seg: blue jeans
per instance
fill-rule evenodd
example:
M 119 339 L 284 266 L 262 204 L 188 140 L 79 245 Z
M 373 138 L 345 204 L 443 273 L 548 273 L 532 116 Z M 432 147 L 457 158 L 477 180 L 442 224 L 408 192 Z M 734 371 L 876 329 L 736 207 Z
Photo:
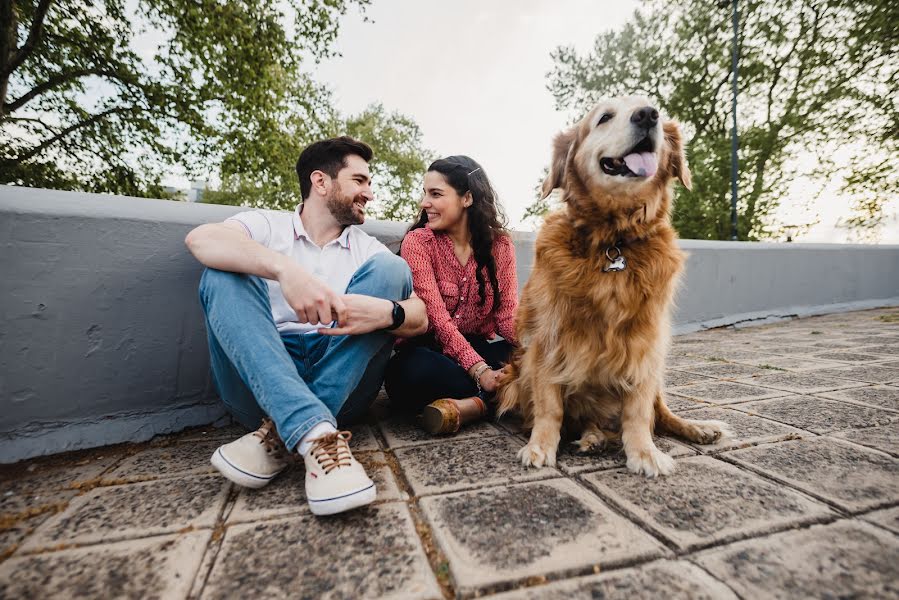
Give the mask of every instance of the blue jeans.
M 199 286 L 200 299 L 205 315 L 213 377 L 221 398 L 234 417 L 246 427 L 256 429 L 266 414 L 272 419 L 282 440 L 290 450 L 318 423 L 344 424 L 362 416 L 378 393 L 394 340 L 389 332 L 379 331 L 353 336 L 324 336 L 317 333 L 303 334 L 279 333 L 272 317 L 267 283 L 259 277 L 206 268 Z M 381 253 L 369 259 L 355 272 L 345 292 L 399 301 L 409 298 L 412 291 L 411 273 L 405 261 L 393 254 Z

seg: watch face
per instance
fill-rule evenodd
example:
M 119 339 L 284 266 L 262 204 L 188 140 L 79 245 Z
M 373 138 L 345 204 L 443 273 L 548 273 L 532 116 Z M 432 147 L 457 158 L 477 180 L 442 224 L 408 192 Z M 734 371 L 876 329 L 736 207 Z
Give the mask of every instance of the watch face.
M 405 319 L 405 313 L 403 307 L 398 303 L 394 301 L 393 313 L 392 311 L 393 322 L 391 328 L 394 329 L 402 325 Z

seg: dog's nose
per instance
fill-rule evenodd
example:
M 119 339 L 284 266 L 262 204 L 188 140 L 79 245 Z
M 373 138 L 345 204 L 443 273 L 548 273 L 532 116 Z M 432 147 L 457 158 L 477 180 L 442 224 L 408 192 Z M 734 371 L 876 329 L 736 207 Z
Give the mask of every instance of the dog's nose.
M 636 110 L 631 116 L 630 121 L 638 127 L 648 129 L 656 125 L 659 119 L 659 112 L 654 108 L 646 106 Z

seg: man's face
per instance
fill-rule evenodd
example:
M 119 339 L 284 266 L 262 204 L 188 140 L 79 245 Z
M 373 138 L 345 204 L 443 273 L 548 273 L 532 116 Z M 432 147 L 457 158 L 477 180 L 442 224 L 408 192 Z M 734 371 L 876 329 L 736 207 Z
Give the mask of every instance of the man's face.
M 358 225 L 364 222 L 366 204 L 373 199 L 371 188 L 371 180 L 368 162 L 356 155 L 348 155 L 345 162 L 347 166 L 340 170 L 337 175 L 332 181 L 332 188 L 326 199 L 326 205 L 337 222 L 342 225 Z

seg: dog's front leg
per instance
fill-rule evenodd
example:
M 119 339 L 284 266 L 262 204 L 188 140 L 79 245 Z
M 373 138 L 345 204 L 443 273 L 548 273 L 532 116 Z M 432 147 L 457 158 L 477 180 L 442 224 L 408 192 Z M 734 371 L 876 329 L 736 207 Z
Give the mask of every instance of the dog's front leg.
M 518 456 L 524 466 L 529 467 L 555 466 L 563 415 L 562 389 L 560 385 L 543 382 L 535 382 L 533 393 L 533 409 L 534 423 L 529 442 L 519 451 Z
M 674 462 L 672 458 L 658 449 L 652 439 L 654 415 L 654 403 L 657 391 L 654 386 L 639 386 L 623 398 L 622 407 L 622 441 L 627 460 L 626 466 L 630 471 L 652 477 L 668 474 L 674 469 Z

